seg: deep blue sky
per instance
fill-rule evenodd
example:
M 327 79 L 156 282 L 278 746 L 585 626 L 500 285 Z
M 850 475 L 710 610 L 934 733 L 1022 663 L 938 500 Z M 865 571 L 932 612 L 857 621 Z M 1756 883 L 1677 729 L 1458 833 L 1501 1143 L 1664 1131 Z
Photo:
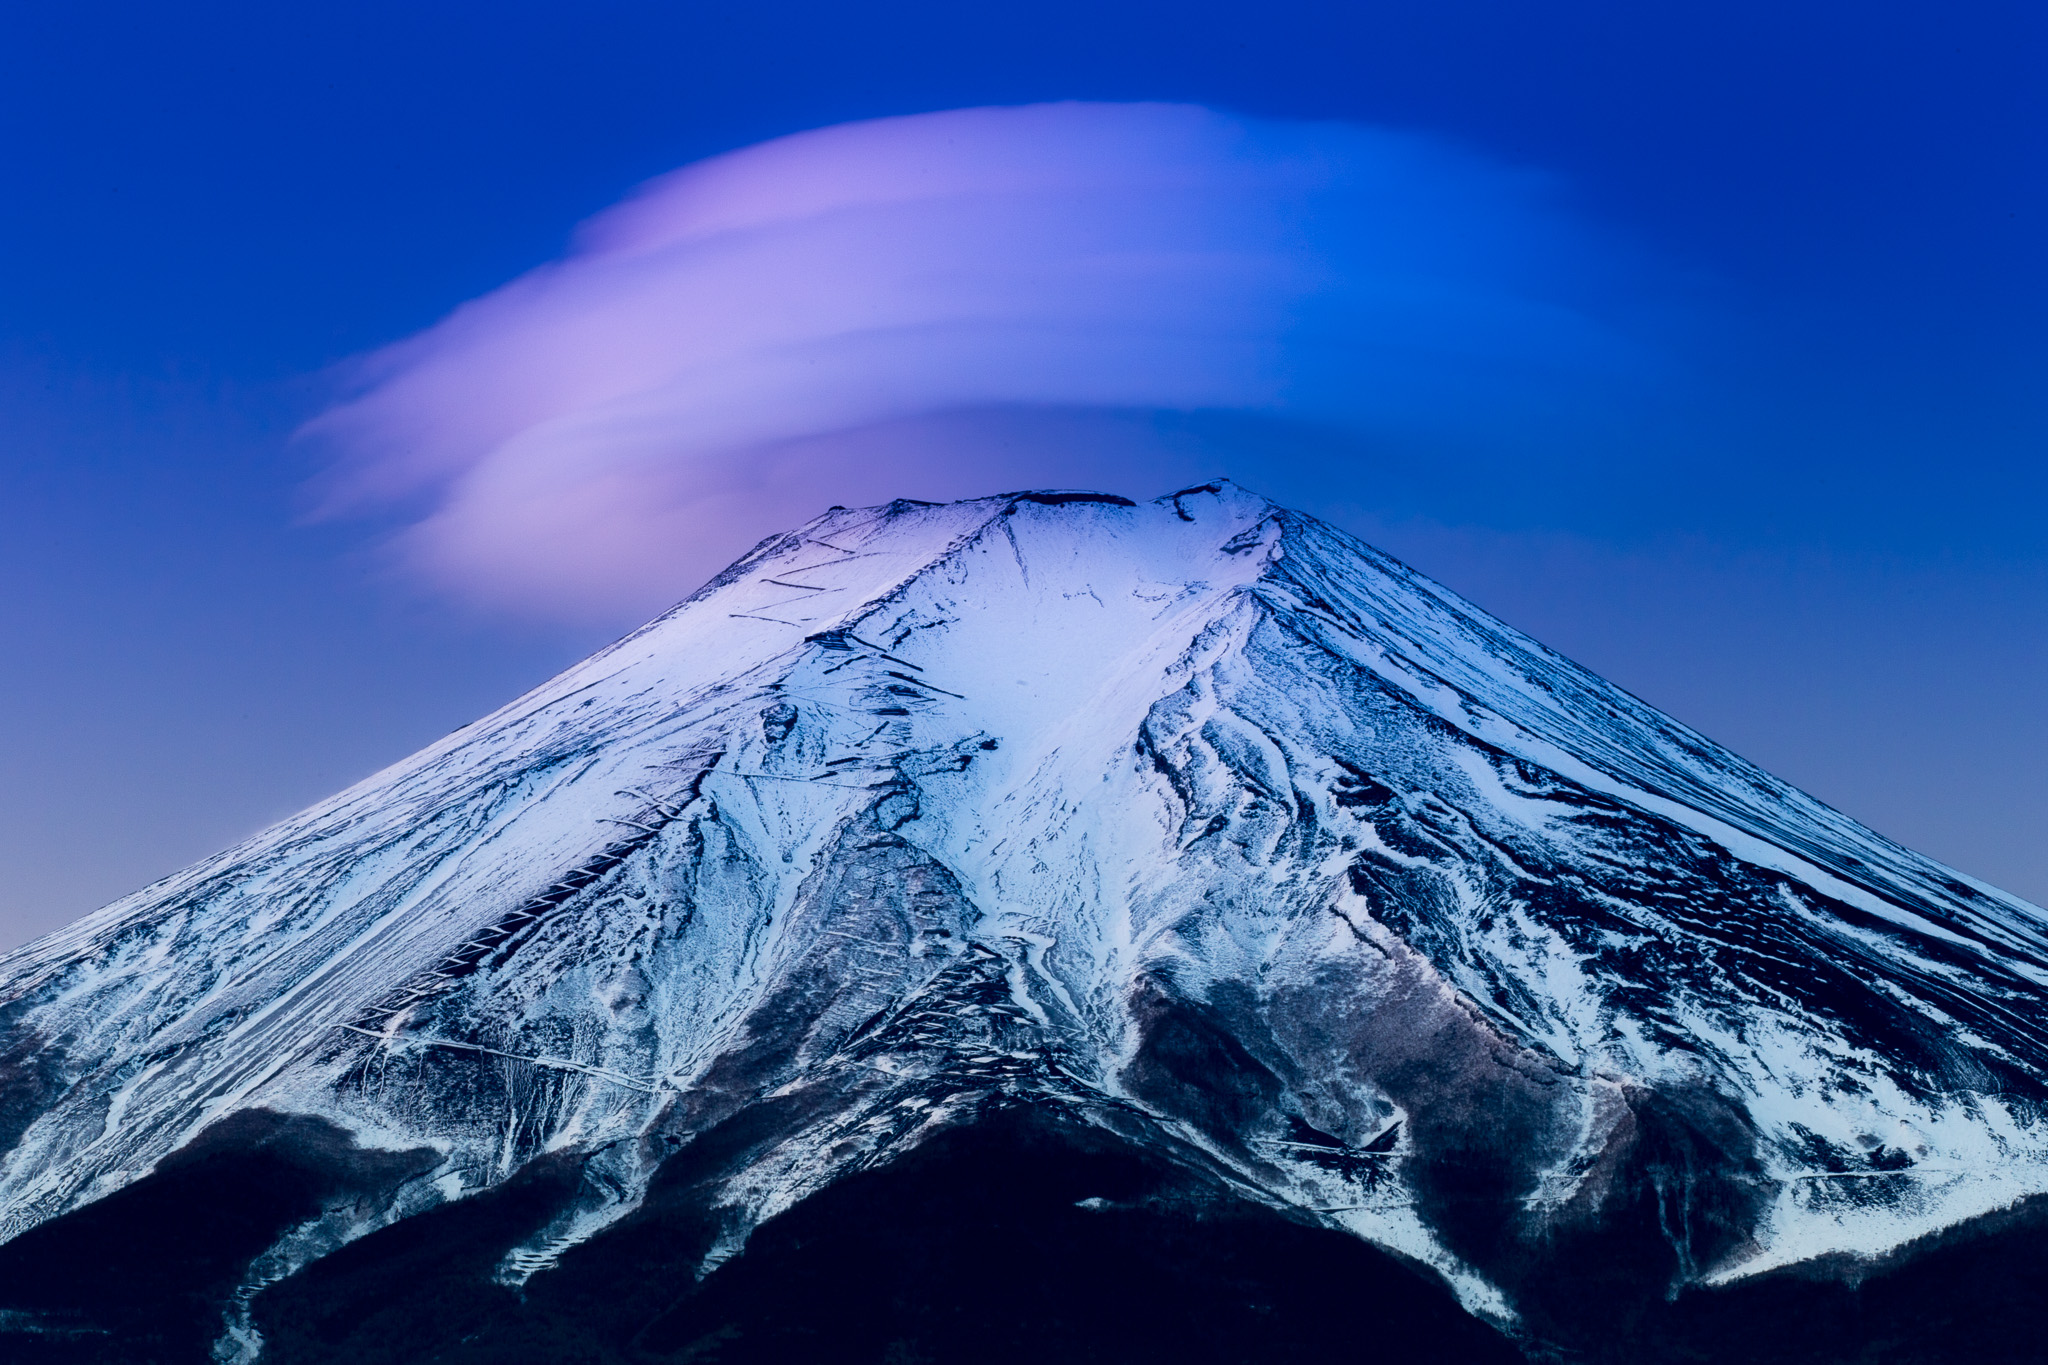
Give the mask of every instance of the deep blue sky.
M 1368 469 L 1298 457 L 1363 532 L 1519 625 L 1890 835 L 2036 900 L 2048 899 L 2048 475 L 2048 145 L 2048 11 L 2025 4 L 1688 3 L 794 4 L 15 4 L 0 31 L 0 842 L 0 945 L 53 926 L 377 768 L 574 660 L 622 622 L 549 630 L 474 615 L 388 579 L 368 552 L 375 527 L 303 523 L 308 457 L 285 438 L 323 402 L 326 366 L 409 333 L 559 252 L 571 228 L 645 179 L 696 158 L 801 129 L 872 116 L 1059 98 L 1183 100 L 1261 116 L 1351 120 L 1445 136 L 1493 159 L 1551 173 L 1573 211 L 1653 256 L 1686 296 L 1690 403 L 1615 431 L 1599 450 L 1512 448 L 1474 466 L 1385 455 Z

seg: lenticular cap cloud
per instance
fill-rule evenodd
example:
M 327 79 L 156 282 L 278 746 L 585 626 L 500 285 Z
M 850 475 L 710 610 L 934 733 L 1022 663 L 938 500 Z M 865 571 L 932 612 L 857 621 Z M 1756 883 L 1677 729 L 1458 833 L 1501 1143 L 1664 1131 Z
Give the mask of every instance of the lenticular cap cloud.
M 359 363 L 350 395 L 306 428 L 333 453 L 330 509 L 409 508 L 395 547 L 412 569 L 463 594 L 534 613 L 600 614 L 659 605 L 763 534 L 837 502 L 972 495 L 1012 482 L 1094 482 L 1207 473 L 1217 454 L 1132 442 L 1133 414 L 1235 412 L 1368 433 L 1486 434 L 1554 416 L 1593 387 L 1639 378 L 1649 361 L 1599 309 L 1601 267 L 1589 236 L 1549 207 L 1546 183 L 1420 137 L 1355 126 L 1250 120 L 1188 105 L 1064 103 L 961 110 L 826 127 L 713 158 L 658 179 L 582 228 L 570 252 Z M 1257 476 L 1255 452 L 1237 452 L 1238 474 Z

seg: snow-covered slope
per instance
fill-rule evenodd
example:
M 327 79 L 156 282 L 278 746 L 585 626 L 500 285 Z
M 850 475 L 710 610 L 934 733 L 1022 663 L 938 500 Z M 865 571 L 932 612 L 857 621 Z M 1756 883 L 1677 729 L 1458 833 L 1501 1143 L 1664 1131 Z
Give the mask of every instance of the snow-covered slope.
M 516 1284 L 631 1211 L 665 1158 L 745 1116 L 712 1191 L 727 1230 L 707 1260 L 729 1256 L 763 1218 L 1010 1095 L 1165 1152 L 1231 1193 L 1295 1210 L 1437 1267 L 1474 1310 L 1506 1322 L 1536 1264 L 1582 1245 L 1646 1187 L 1682 1280 L 1715 1281 L 1833 1252 L 1873 1253 L 2048 1189 L 2044 912 L 1897 848 L 1328 526 L 1221 483 L 1139 505 L 1095 494 L 1036 494 L 832 512 L 760 547 L 679 608 L 515 703 L 248 842 L 0 960 L 0 1237 L 9 1238 L 132 1183 L 228 1114 L 255 1109 L 327 1120 L 368 1148 L 433 1149 L 426 1168 L 380 1200 L 344 1202 L 291 1230 L 248 1270 L 251 1290 L 389 1221 L 501 1183 L 546 1152 L 579 1157 L 579 1190 L 497 1272 Z

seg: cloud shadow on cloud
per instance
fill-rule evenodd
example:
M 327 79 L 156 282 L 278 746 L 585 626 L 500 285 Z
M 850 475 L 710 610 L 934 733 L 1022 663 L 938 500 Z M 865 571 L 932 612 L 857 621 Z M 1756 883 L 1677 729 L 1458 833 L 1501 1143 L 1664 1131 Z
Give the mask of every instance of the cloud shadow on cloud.
M 391 551 L 404 568 L 444 591 L 521 615 L 610 620 L 660 609 L 763 535 L 837 503 L 970 496 L 1017 486 L 1088 485 L 1152 492 L 1221 472 L 1303 501 L 1356 483 L 1370 458 L 1502 460 L 1570 446 L 1670 384 L 1672 368 L 1636 303 L 1647 266 L 1559 207 L 1556 185 L 1425 137 L 1357 126 L 1259 121 L 1186 105 L 1065 103 L 952 111 L 829 127 L 733 152 L 669 174 L 583 227 L 570 252 L 350 368 L 346 396 L 304 429 L 330 462 L 318 489 L 323 513 L 397 516 Z

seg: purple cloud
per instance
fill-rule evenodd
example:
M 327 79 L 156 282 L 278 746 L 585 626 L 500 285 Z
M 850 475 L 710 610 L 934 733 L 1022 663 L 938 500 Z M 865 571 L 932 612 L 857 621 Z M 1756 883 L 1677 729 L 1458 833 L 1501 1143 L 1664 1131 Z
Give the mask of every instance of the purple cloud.
M 1030 484 L 1153 485 L 1222 471 L 1260 480 L 1259 452 L 1162 435 L 1156 415 L 1229 413 L 1375 435 L 1413 433 L 1475 441 L 1568 411 L 1591 390 L 1636 383 L 1655 366 L 1598 306 L 1604 269 L 1591 236 L 1549 207 L 1546 183 L 1420 137 L 1354 126 L 1256 121 L 1192 106 L 1064 104 L 962 110 L 829 127 L 723 155 L 664 176 L 583 227 L 571 251 L 360 363 L 349 396 L 306 428 L 332 454 L 329 511 L 409 510 L 394 548 L 408 568 L 453 592 L 529 614 L 613 617 L 671 601 L 761 535 L 836 503 L 963 496 Z

